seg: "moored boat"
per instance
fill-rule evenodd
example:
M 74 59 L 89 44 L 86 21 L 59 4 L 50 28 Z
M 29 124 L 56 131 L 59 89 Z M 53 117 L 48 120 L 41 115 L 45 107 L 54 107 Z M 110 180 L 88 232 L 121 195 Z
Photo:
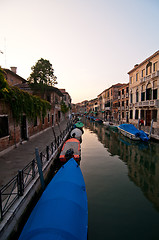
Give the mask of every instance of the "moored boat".
M 100 119 L 96 118 L 95 118 L 95 122 L 102 123 L 104 122 Z
M 37 204 L 33 210 L 20 236 L 19 240 L 49 240 L 53 239 L 66 240 L 87 240 L 88 216 L 88 210 L 86 189 L 84 179 L 80 168 L 73 158 L 61 167 L 47 187 Z
M 71 149 L 72 151 L 73 149 L 73 158 L 77 161 L 79 161 L 81 158 L 81 152 L 80 141 L 75 138 L 71 138 L 66 141 L 65 142 L 62 148 L 59 158 L 61 162 L 66 162 L 67 160 L 66 155 L 67 151 Z
M 133 140 L 137 140 L 148 141 L 149 139 L 148 134 L 147 134 L 143 131 L 142 130 L 138 130 L 133 124 L 122 124 L 118 126 L 118 131 L 122 133 L 125 136 Z
M 77 140 L 81 141 L 82 132 L 81 129 L 77 128 L 75 128 L 71 131 L 70 135 L 72 138 L 76 138 Z

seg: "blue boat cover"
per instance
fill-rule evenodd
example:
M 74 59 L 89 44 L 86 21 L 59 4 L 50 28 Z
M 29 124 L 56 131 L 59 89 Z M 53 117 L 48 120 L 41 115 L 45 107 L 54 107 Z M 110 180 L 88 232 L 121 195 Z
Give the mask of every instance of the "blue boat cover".
M 149 140 L 148 135 L 144 132 L 145 131 L 139 130 L 132 124 L 122 124 L 118 126 L 120 128 L 130 133 L 136 135 L 134 136 L 138 137 L 143 141 L 147 141 Z
M 86 191 L 85 184 L 82 173 L 79 166 L 73 158 L 60 168 L 60 169 L 49 184 L 32 212 L 20 236 L 19 240 L 50 240 L 54 239 L 63 240 L 87 240 L 88 216 L 87 196 Z

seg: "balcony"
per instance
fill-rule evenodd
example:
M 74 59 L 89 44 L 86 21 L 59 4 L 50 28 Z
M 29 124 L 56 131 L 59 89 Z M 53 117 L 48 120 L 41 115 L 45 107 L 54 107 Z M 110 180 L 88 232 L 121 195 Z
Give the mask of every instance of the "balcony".
M 159 107 L 159 100 L 146 100 L 148 101 L 143 101 L 139 102 L 139 107 Z
M 124 111 L 125 109 L 124 105 L 123 107 L 122 105 L 121 110 Z
M 157 71 L 151 74 L 151 78 L 154 79 L 155 77 L 159 77 L 159 71 Z
M 120 98 L 122 97 L 118 96 L 118 100 L 122 99 Z
M 129 93 L 126 93 L 126 98 L 129 97 Z
M 123 99 L 125 97 L 123 93 L 122 96 Z
M 105 107 L 105 110 L 110 110 L 110 107 Z

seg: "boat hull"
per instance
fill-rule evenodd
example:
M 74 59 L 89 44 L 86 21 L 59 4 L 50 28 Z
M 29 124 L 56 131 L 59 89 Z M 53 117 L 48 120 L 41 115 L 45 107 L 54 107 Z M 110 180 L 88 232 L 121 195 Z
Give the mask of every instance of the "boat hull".
M 138 141 L 138 140 L 140 141 L 141 140 L 145 142 L 147 142 L 149 139 L 148 134 L 147 134 L 143 131 L 142 130 L 138 130 L 134 125 L 130 124 L 122 124 L 118 126 L 118 128 L 119 132 L 120 132 L 125 136 L 133 140 Z
M 82 173 L 79 166 L 72 157 L 65 165 L 63 165 L 60 169 L 47 187 L 31 214 L 20 236 L 19 240 L 49 240 L 53 239 L 64 240 L 87 240 L 88 216 L 87 196 L 86 191 L 85 184 Z
M 135 135 L 128 132 L 118 127 L 118 131 L 123 135 L 129 138 L 130 139 L 137 141 L 140 141 L 140 138 L 135 136 Z
M 80 161 L 81 157 L 81 152 L 80 141 L 75 138 L 70 138 L 72 139 L 68 139 L 64 144 L 61 151 L 59 158 L 61 162 L 65 162 L 67 161 L 65 155 L 67 150 L 72 149 L 73 149 L 74 153 L 74 157 L 73 157 L 76 161 Z

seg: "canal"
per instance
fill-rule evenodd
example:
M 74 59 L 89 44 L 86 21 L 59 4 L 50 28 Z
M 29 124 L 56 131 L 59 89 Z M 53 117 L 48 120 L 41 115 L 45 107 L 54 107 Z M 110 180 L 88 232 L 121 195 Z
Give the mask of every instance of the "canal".
M 132 240 L 145 239 L 159 239 L 159 143 L 151 142 L 147 144 L 134 142 L 111 130 L 106 129 L 104 125 L 92 122 L 88 120 L 84 119 L 85 126 L 82 138 L 81 151 L 82 157 L 80 165 L 82 170 L 86 185 L 88 201 L 89 220 L 88 235 L 88 240 L 100 240 L 127 239 Z

